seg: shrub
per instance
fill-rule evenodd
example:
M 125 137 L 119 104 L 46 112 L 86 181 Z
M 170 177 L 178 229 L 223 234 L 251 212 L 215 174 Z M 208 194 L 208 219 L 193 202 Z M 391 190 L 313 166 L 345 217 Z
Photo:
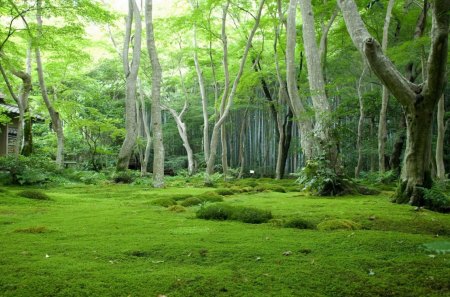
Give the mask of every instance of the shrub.
M 42 192 L 35 190 L 27 190 L 17 193 L 18 196 L 30 199 L 39 200 L 50 200 L 50 197 L 46 194 Z
M 50 181 L 51 177 L 58 174 L 59 170 L 54 161 L 42 156 L 34 156 L 26 157 L 21 155 L 17 156 L 7 155 L 9 156 L 0 157 L 0 171 L 6 172 L 7 178 L 2 180 L 7 184 L 16 184 L 25 185 L 41 184 Z
M 177 204 L 177 202 L 172 199 L 168 198 L 159 198 L 161 199 L 154 200 L 152 203 L 152 204 L 164 207 L 166 207 L 166 208 Z
M 120 171 L 115 173 L 113 177 L 113 181 L 116 183 L 130 184 L 131 183 L 138 177 L 137 174 L 137 172 L 133 172 L 133 171 L 128 170 L 126 171 Z
M 171 205 L 173 206 L 169 206 L 168 209 L 170 211 L 178 213 L 185 212 L 186 210 L 186 208 L 180 205 Z
M 218 188 L 220 189 L 216 189 L 215 192 L 220 195 L 225 196 L 229 195 L 233 195 L 234 193 L 231 189 L 223 188 Z
M 317 229 L 322 231 L 341 230 L 356 230 L 361 229 L 361 225 L 353 221 L 345 219 L 333 219 L 329 220 L 326 220 L 322 222 L 317 225 Z
M 180 204 L 185 207 L 195 206 L 201 204 L 203 201 L 200 199 L 196 197 L 190 197 L 181 202 Z
M 85 184 L 95 185 L 106 181 L 107 179 L 106 175 L 105 174 L 101 172 L 91 171 L 76 171 L 72 173 L 70 173 L 68 177 L 73 180 L 79 181 Z
M 270 211 L 261 210 L 253 208 L 243 207 L 235 207 L 224 204 L 213 204 L 200 208 L 197 212 L 197 217 L 202 219 L 211 220 L 235 220 L 247 223 L 258 224 L 267 222 L 272 219 L 272 215 Z
M 284 227 L 288 228 L 305 229 L 314 229 L 316 228 L 315 224 L 311 222 L 301 218 L 295 218 L 288 221 L 284 224 Z

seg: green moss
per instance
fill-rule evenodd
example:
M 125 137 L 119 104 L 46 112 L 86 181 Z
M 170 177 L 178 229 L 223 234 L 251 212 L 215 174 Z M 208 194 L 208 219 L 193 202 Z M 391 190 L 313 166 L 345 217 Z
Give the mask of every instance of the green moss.
M 170 211 L 178 213 L 185 212 L 186 210 L 186 208 L 184 206 L 180 205 L 171 205 L 173 206 L 169 206 L 168 209 Z
M 220 195 L 224 196 L 233 195 L 234 193 L 231 189 L 223 188 L 219 188 L 214 191 Z
M 50 200 L 50 197 L 46 194 L 40 191 L 36 190 L 27 190 L 17 193 L 18 196 L 30 199 L 39 200 Z
M 40 233 L 44 233 L 48 231 L 47 227 L 43 226 L 34 226 L 36 227 L 21 228 L 15 229 L 14 232 L 19 233 L 35 233 L 33 234 Z
M 300 218 L 295 218 L 287 221 L 284 225 L 284 227 L 288 228 L 305 229 L 314 229 L 316 228 L 315 224 L 307 220 Z
M 177 204 L 178 203 L 174 200 L 170 198 L 161 198 L 153 201 L 152 204 L 164 207 L 166 207 L 166 208 Z
M 211 191 L 198 195 L 194 196 L 199 199 L 203 202 L 219 202 L 223 201 L 223 197 L 216 192 L 212 191 Z
M 271 212 L 254 208 L 246 207 L 240 207 L 232 206 L 224 204 L 214 204 L 201 208 L 197 213 L 197 217 L 202 219 L 211 220 L 234 220 L 252 224 L 259 224 L 267 222 L 272 218 Z
M 189 207 L 199 205 L 204 201 L 196 197 L 191 197 L 182 201 L 180 204 L 185 207 Z
M 317 229 L 322 231 L 343 230 L 356 230 L 361 229 L 361 225 L 351 220 L 343 219 L 334 219 L 330 220 L 326 220 L 322 222 L 317 225 Z
M 176 201 L 184 200 L 193 196 L 192 194 L 187 193 L 185 194 L 181 194 L 171 195 L 171 197 L 170 198 Z

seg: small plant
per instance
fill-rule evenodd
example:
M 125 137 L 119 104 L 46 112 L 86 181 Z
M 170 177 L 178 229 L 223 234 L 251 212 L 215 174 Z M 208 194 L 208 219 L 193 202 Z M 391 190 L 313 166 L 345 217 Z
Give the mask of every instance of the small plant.
M 183 206 L 179 205 L 172 205 L 168 207 L 168 209 L 169 211 L 179 213 L 187 211 L 185 210 L 187 209 Z
M 285 228 L 307 229 L 314 229 L 316 228 L 315 224 L 311 222 L 301 218 L 295 218 L 286 222 L 284 225 Z
M 450 212 L 450 199 L 445 193 L 445 184 L 443 183 L 435 182 L 431 188 L 432 189 L 423 188 L 419 188 L 423 193 L 424 205 L 428 208 L 435 211 L 444 212 Z
M 353 221 L 345 219 L 333 219 L 329 220 L 326 220 L 322 222 L 317 225 L 317 229 L 322 231 L 343 230 L 356 230 L 361 229 L 361 225 Z
M 170 198 L 159 198 L 161 199 L 154 200 L 152 203 L 152 204 L 164 207 L 166 207 L 166 208 L 177 204 L 177 202 Z
M 180 204 L 185 207 L 189 207 L 199 205 L 203 202 L 202 200 L 196 197 L 190 197 L 181 202 Z
M 50 197 L 46 194 L 42 192 L 35 190 L 27 190 L 17 193 L 18 196 L 30 199 L 39 200 L 50 200 Z

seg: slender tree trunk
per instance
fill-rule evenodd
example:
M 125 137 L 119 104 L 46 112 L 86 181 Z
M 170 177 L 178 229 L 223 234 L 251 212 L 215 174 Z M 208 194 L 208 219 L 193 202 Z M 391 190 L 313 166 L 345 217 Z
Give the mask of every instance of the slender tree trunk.
M 152 0 L 145 0 L 145 8 L 147 39 L 147 47 L 151 62 L 152 68 L 152 116 L 153 138 L 154 149 L 153 172 L 153 186 L 156 188 L 160 188 L 164 187 L 164 152 L 163 135 L 161 113 L 160 96 L 161 88 L 162 72 L 156 48 L 153 25 L 152 14 L 153 5 Z
M 393 151 L 390 158 L 389 163 L 391 169 L 395 172 L 396 176 L 400 176 L 401 170 L 401 154 L 402 154 L 406 139 L 406 126 L 405 117 L 403 113 L 402 113 L 397 131 L 397 134 L 395 142 L 393 147 Z
M 64 163 L 64 139 L 63 124 L 59 113 L 54 109 L 53 105 L 49 99 L 44 77 L 44 73 L 39 46 L 37 45 L 35 49 L 36 60 L 38 77 L 42 96 L 52 121 L 52 129 L 56 132 L 57 140 L 56 163 L 58 167 L 62 168 Z M 42 26 L 41 9 L 42 2 L 41 0 L 37 0 L 36 5 L 37 9 L 36 12 L 36 16 L 38 29 L 38 33 L 39 37 L 42 37 Z
M 145 99 L 141 81 L 138 79 L 139 94 L 140 106 L 141 104 L 142 119 L 145 136 L 146 141 L 144 155 L 141 165 L 141 176 L 145 176 L 147 173 L 147 169 L 150 156 L 152 142 L 151 133 L 148 121 L 149 121 L 146 104 L 145 103 Z
M 378 150 L 379 168 L 379 172 L 386 172 L 385 161 L 385 149 L 387 137 L 387 125 L 386 121 L 389 96 L 389 91 L 386 86 L 383 85 L 382 90 L 382 103 L 380 112 L 378 134 Z M 382 44 L 382 50 L 385 54 L 388 46 L 388 38 L 389 28 L 391 17 L 392 11 L 394 4 L 395 0 L 389 0 L 383 29 Z
M 222 169 L 224 176 L 225 180 L 227 178 L 228 174 L 228 141 L 226 129 L 226 125 L 222 125 L 221 130 L 221 144 L 222 152 L 221 156 L 222 162 Z
M 261 16 L 262 10 L 265 0 L 261 0 L 259 6 L 258 11 L 253 28 L 248 38 L 239 69 L 230 92 L 225 91 L 222 100 L 223 105 L 226 99 L 226 104 L 224 109 L 214 126 L 211 138 L 210 152 L 210 156 L 208 160 L 205 176 L 205 184 L 211 184 L 210 176 L 213 174 L 215 161 L 217 150 L 220 129 L 228 115 L 236 93 L 238 84 L 242 76 L 252 41 L 258 27 Z M 229 0 L 224 9 L 222 25 L 222 33 L 224 44 L 224 67 L 225 73 L 228 73 L 228 52 L 226 40 L 227 38 L 225 33 L 226 17 L 228 10 Z M 225 90 L 229 89 L 225 85 Z
M 360 174 L 362 167 L 363 160 L 362 149 L 363 148 L 362 143 L 363 126 L 364 122 L 365 116 L 364 102 L 361 90 L 362 82 L 367 68 L 364 64 L 363 68 L 364 67 L 359 80 L 357 88 L 360 108 L 360 115 L 358 123 L 357 147 L 358 153 L 358 158 L 357 165 L 355 169 L 355 178 L 358 178 Z
M 355 45 L 367 59 L 373 71 L 405 109 L 407 130 L 407 142 L 401 178 L 401 183 L 395 201 L 399 203 L 404 203 L 408 202 L 413 205 L 424 205 L 423 192 L 420 187 L 430 188 L 432 184 L 431 173 L 431 146 L 433 113 L 443 92 L 447 79 L 446 70 L 448 51 L 448 40 L 450 17 L 448 13 L 450 9 L 450 1 L 444 0 L 435 0 L 432 5 L 431 47 L 427 64 L 427 76 L 423 85 L 417 85 L 411 82 L 401 74 L 384 54 L 378 42 L 371 37 L 362 21 L 357 8 L 353 0 L 338 0 L 348 30 Z
M 130 159 L 132 155 L 136 143 L 137 133 L 136 119 L 137 115 L 136 104 L 136 99 L 137 79 L 140 63 L 142 22 L 139 9 L 135 1 L 136 0 L 128 0 L 128 6 L 129 10 L 126 22 L 126 29 L 122 54 L 122 59 L 126 82 L 125 115 L 125 123 L 126 135 L 118 156 L 117 171 L 123 171 L 128 169 Z M 134 41 L 131 66 L 128 57 L 130 45 L 132 38 Z M 133 39 L 131 35 L 133 19 L 134 18 L 135 28 L 135 32 Z
M 436 177 L 441 180 L 445 179 L 445 166 L 443 156 L 444 158 L 444 141 L 446 129 L 446 125 L 444 121 L 445 111 L 445 97 L 443 94 L 440 99 L 438 104 L 437 117 L 437 133 L 436 150 L 435 154 L 436 164 Z
M 28 77 L 25 82 L 23 80 L 23 97 L 22 101 L 24 106 L 24 112 L 25 116 L 24 123 L 24 136 L 22 150 L 22 154 L 26 156 L 30 156 L 32 154 L 33 150 L 32 124 L 32 118 L 29 112 L 29 95 L 32 89 L 31 73 L 32 69 L 32 56 L 31 41 L 27 50 L 26 69 L 26 73 Z M 25 91 L 29 89 L 29 91 L 26 95 Z M 28 83 L 28 79 L 29 77 L 29 85 Z
M 248 107 L 247 107 L 244 112 L 242 119 L 239 135 L 239 160 L 240 168 L 238 178 L 240 179 L 244 176 L 245 164 L 245 145 L 246 131 L 248 127 L 247 117 L 248 115 Z

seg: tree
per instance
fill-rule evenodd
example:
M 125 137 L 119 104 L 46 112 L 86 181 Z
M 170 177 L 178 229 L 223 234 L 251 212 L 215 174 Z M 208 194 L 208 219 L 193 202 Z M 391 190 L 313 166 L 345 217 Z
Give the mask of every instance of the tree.
M 153 150 L 154 154 L 153 165 L 153 186 L 156 188 L 164 187 L 164 152 L 163 135 L 161 115 L 161 106 L 160 99 L 161 89 L 162 71 L 157 52 L 155 41 L 152 15 L 153 5 L 152 0 L 145 0 L 145 16 L 147 39 L 146 37 L 148 54 L 151 60 L 152 72 L 152 111 L 151 111 L 153 138 Z
M 139 70 L 141 50 L 141 35 L 142 29 L 140 12 L 135 0 L 128 0 L 128 14 L 126 22 L 126 26 L 122 56 L 123 68 L 126 80 L 125 114 L 125 122 L 126 134 L 118 156 L 117 171 L 123 171 L 128 169 L 129 162 L 135 146 L 137 136 L 136 125 L 136 99 L 137 79 Z M 133 39 L 133 50 L 131 64 L 129 60 L 129 53 L 130 43 Z M 132 28 L 133 18 L 135 22 L 135 33 L 132 39 Z
M 407 126 L 407 144 L 401 178 L 401 182 L 395 201 L 399 203 L 404 203 L 408 202 L 414 205 L 424 205 L 422 186 L 429 189 L 432 185 L 431 168 L 432 121 L 434 111 L 443 92 L 447 77 L 446 72 L 448 49 L 448 36 L 450 16 L 448 12 L 450 8 L 450 2 L 446 0 L 435 0 L 432 6 L 431 46 L 427 66 L 427 77 L 422 85 L 418 85 L 411 82 L 400 73 L 382 51 L 379 43 L 370 35 L 362 21 L 356 5 L 353 0 L 337 0 L 342 11 L 347 28 L 354 44 L 367 60 L 372 70 L 405 109 Z

